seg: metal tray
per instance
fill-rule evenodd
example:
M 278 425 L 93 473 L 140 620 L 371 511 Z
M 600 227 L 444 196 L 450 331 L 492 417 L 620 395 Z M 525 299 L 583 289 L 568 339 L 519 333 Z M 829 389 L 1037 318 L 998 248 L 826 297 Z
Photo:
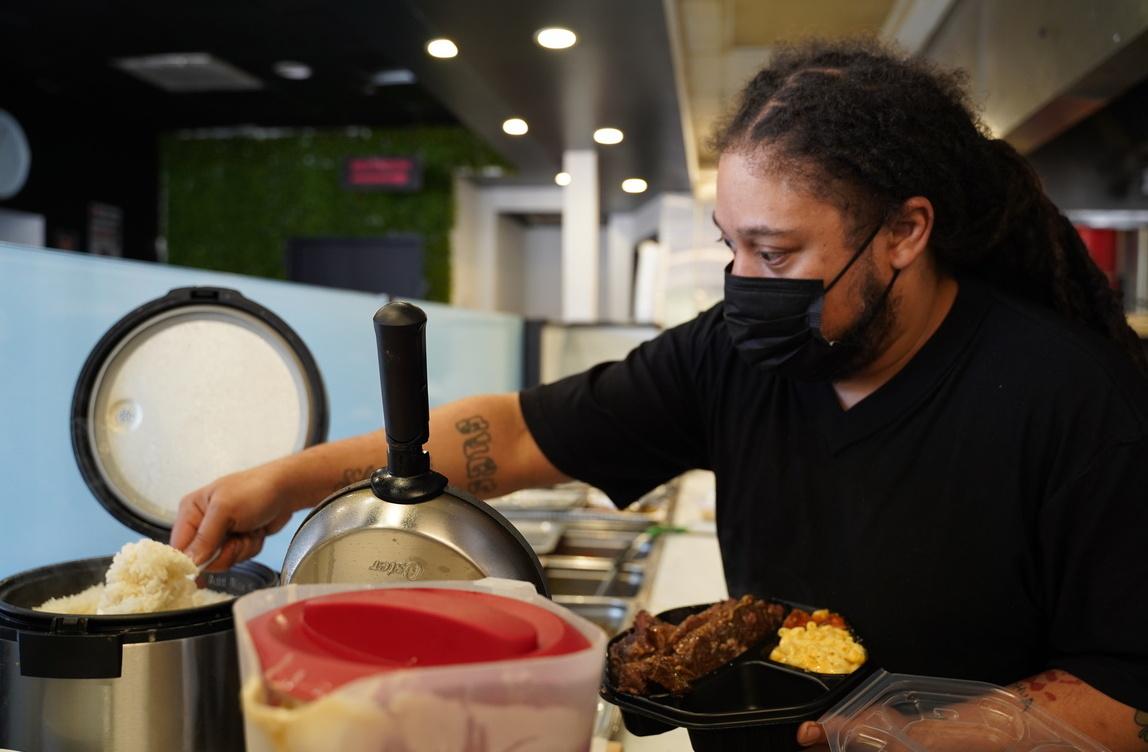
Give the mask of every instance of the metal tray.
M 519 520 L 511 522 L 518 530 L 538 555 L 544 555 L 552 553 L 557 547 L 564 532 L 565 526 L 551 521 L 534 521 Z

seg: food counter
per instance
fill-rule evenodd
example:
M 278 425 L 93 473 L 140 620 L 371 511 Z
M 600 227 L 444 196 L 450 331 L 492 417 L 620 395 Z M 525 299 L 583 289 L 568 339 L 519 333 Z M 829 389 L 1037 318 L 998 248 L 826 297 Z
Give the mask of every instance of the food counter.
M 659 566 L 653 574 L 647 609 L 655 613 L 677 606 L 718 601 L 727 597 L 716 534 L 702 530 L 669 536 L 663 538 Z M 637 737 L 624 731 L 621 737 L 622 749 L 626 752 L 688 752 L 692 749 L 686 729 L 677 729 L 665 734 L 646 737 Z
M 686 528 L 688 532 L 662 536 L 657 544 L 661 546 L 657 566 L 648 574 L 649 584 L 643 607 L 655 614 L 677 606 L 714 602 L 727 597 L 716 531 L 707 511 L 712 509 L 713 477 L 711 473 L 695 472 L 682 477 L 678 491 L 673 520 L 675 525 Z M 646 737 L 637 737 L 623 730 L 620 739 L 624 752 L 690 752 L 692 748 L 686 729 L 677 729 L 668 733 Z

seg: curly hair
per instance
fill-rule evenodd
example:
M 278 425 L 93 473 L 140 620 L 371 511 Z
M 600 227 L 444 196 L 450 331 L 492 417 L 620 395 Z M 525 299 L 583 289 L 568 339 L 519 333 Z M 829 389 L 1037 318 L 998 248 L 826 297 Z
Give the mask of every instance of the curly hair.
M 776 48 L 769 64 L 746 85 L 735 108 L 710 141 L 717 153 L 768 148 L 771 167 L 783 167 L 843 210 L 855 233 L 891 218 L 906 199 L 917 195 L 930 199 L 936 216 L 928 248 L 940 269 L 972 274 L 1011 294 L 1047 307 L 1114 340 L 1143 374 L 1148 374 L 1148 361 L 1137 335 L 1129 328 L 1120 302 L 1070 222 L 1047 197 L 1034 170 L 1007 142 L 993 138 L 970 104 L 963 72 L 942 70 L 922 60 L 903 57 L 869 40 L 815 41 Z

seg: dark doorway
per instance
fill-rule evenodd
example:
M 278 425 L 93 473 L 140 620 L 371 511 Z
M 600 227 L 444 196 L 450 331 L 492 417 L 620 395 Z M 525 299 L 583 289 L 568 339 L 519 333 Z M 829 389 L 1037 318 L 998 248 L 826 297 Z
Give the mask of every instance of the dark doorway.
M 288 241 L 286 252 L 286 267 L 289 280 L 305 283 L 410 298 L 421 298 L 426 294 L 427 286 L 424 274 L 423 241 L 419 234 L 404 233 L 368 238 L 294 238 Z

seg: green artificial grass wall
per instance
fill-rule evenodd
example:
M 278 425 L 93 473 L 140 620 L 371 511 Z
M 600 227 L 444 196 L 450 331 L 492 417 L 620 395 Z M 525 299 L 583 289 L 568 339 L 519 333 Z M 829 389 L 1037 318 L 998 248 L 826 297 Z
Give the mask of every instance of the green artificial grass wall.
M 455 127 L 425 127 L 387 130 L 360 128 L 318 131 L 243 131 L 228 137 L 170 134 L 161 138 L 160 153 L 162 197 L 161 222 L 169 263 L 272 278 L 285 278 L 284 252 L 288 238 L 315 236 L 358 237 L 383 235 L 393 232 L 415 232 L 423 235 L 427 299 L 446 302 L 450 295 L 450 261 L 449 232 L 453 222 L 452 175 L 456 169 L 503 163 L 484 143 L 464 129 Z M 349 156 L 420 156 L 423 170 L 423 189 L 412 193 L 357 191 L 343 187 L 345 159 Z

